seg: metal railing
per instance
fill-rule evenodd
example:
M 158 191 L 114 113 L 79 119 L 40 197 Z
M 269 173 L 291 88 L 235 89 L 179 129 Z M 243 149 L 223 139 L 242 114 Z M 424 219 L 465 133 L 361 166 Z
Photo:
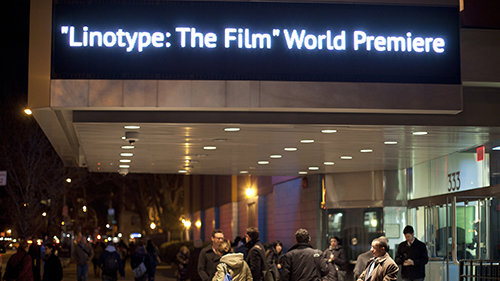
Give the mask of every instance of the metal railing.
M 459 281 L 485 281 L 500 280 L 500 261 L 474 260 L 460 260 L 459 265 Z

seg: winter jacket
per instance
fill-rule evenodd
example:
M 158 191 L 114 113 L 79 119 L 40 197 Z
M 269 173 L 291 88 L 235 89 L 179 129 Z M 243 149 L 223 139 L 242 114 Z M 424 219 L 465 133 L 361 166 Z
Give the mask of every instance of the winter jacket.
M 138 267 L 143 262 L 147 270 L 146 274 L 151 275 L 152 273 L 152 269 L 150 259 L 150 257 L 148 253 L 140 253 L 136 252 L 131 258 L 130 265 L 131 263 L 131 268 L 134 269 Z
M 425 277 L 425 266 L 428 261 L 428 257 L 426 245 L 422 242 L 415 238 L 413 243 L 409 246 L 406 240 L 400 243 L 398 247 L 395 260 L 397 265 L 402 265 L 402 270 L 401 275 L 403 279 L 419 279 Z M 408 259 L 412 259 L 415 265 L 407 266 L 403 265 L 404 261 Z
M 267 254 L 266 259 L 266 261 L 269 267 L 274 264 L 276 264 L 277 265 L 282 263 L 284 255 L 282 250 L 279 254 L 278 254 L 274 248 L 271 248 Z
M 392 258 L 391 258 L 387 252 L 385 255 L 378 258 L 377 259 L 373 258 L 368 262 L 365 269 L 362 274 L 358 277 L 357 281 L 364 281 L 365 275 L 367 274 L 372 262 L 375 262 L 375 265 L 373 269 L 371 274 L 370 281 L 396 281 L 399 269 L 399 268 Z
M 221 258 L 220 262 L 217 266 L 217 271 L 213 277 L 212 281 L 223 281 L 226 271 L 224 264 L 227 265 L 227 272 L 229 272 L 233 279 L 233 281 L 253 281 L 252 274 L 248 265 L 244 259 L 244 255 L 240 253 L 228 253 Z
M 354 280 L 358 280 L 357 279 L 365 269 L 367 265 L 367 264 L 373 256 L 373 255 L 371 251 L 367 251 L 367 252 L 360 254 L 357 258 L 355 268 L 353 269 L 354 279 Z
M 108 245 L 105 250 L 100 256 L 96 264 L 102 268 L 102 274 L 107 276 L 116 277 L 117 277 L 117 272 L 116 270 L 112 271 L 106 269 L 105 263 L 108 256 L 113 256 L 118 262 L 118 272 L 119 270 L 121 276 L 124 277 L 125 275 L 124 266 L 119 254 L 119 253 L 116 252 L 116 248 L 112 245 Z
M 61 281 L 63 278 L 63 270 L 59 257 L 54 254 L 51 254 L 46 260 L 45 262 L 43 274 L 43 280 L 46 281 Z
M 259 238 L 251 240 L 244 245 L 248 250 L 248 254 L 246 260 L 251 272 L 254 281 L 262 281 L 263 277 L 262 275 L 262 271 L 265 270 L 264 262 L 265 252 L 264 247 L 261 242 Z
M 283 260 L 283 264 L 280 281 L 315 281 L 320 280 L 324 276 L 328 274 L 329 270 L 326 261 L 322 256 L 322 251 L 315 249 L 307 243 L 298 243 L 291 248 L 289 252 L 286 253 Z
M 6 268 L 15 267 L 20 264 L 20 263 L 22 259 L 22 266 L 17 281 L 33 281 L 32 260 L 31 256 L 23 249 L 19 248 L 17 252 L 13 255 L 10 258 L 7 264 Z
M 74 246 L 72 257 L 74 258 L 77 263 L 77 265 L 85 265 L 89 263 L 92 259 L 94 254 L 93 255 L 93 250 L 90 244 L 86 243 L 83 247 L 83 245 L 79 243 L 78 244 Z
M 216 253 L 214 251 L 211 244 L 202 250 L 199 257 L 198 266 L 198 273 L 202 281 L 210 281 L 214 277 L 216 270 L 218 264 L 220 260 L 220 256 Z
M 328 275 L 323 278 L 324 281 L 336 281 L 338 280 L 337 276 L 337 269 L 340 271 L 345 271 L 347 266 L 347 259 L 345 250 L 339 245 L 338 245 L 334 247 L 335 248 L 330 247 L 324 251 L 323 256 L 323 258 L 327 261 L 329 269 L 329 271 Z M 333 262 L 328 262 L 328 261 L 333 253 L 334 257 L 334 258 Z

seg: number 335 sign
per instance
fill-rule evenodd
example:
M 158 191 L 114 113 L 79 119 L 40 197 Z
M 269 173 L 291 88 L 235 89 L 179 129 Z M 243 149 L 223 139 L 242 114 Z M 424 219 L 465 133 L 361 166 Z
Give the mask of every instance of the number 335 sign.
M 453 191 L 457 191 L 459 190 L 461 185 L 460 176 L 460 171 L 449 174 L 448 175 L 448 190 L 449 192 Z

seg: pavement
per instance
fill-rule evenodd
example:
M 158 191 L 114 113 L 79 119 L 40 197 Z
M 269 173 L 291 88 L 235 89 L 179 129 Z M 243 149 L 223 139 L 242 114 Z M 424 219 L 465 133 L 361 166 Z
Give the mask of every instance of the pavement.
M 170 265 L 161 264 L 156 267 L 155 281 L 177 281 L 177 278 L 175 276 L 175 272 Z M 77 281 L 77 274 L 76 263 L 66 263 L 66 265 L 63 269 L 63 281 Z M 133 281 L 134 279 L 133 272 L 130 265 L 130 260 L 127 260 L 125 266 L 125 278 L 119 278 L 118 281 L 124 280 L 128 280 Z M 88 277 L 87 281 L 100 281 L 103 279 L 94 277 L 94 269 L 92 263 L 89 267 Z M 65 263 L 63 260 L 62 263 Z

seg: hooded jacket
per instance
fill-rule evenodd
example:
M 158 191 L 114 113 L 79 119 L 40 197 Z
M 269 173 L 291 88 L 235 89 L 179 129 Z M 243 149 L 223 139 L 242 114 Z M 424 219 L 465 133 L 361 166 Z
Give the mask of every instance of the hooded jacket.
M 253 281 L 252 274 L 248 265 L 244 259 L 244 255 L 240 253 L 228 253 L 221 258 L 220 262 L 217 266 L 217 271 L 213 277 L 212 281 L 223 281 L 226 271 L 224 264 L 227 265 L 227 269 L 234 281 Z
M 298 243 L 291 248 L 290 251 L 285 254 L 283 262 L 282 272 L 280 276 L 280 281 L 315 281 L 328 274 L 329 270 L 326 260 L 322 256 L 322 251 L 315 249 L 307 243 Z

